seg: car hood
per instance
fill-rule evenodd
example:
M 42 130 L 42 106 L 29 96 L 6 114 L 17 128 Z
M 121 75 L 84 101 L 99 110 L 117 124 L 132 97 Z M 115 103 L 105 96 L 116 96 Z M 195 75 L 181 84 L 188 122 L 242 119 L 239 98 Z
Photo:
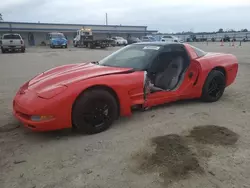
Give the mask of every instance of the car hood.
M 54 68 L 47 71 L 41 74 L 30 80 L 28 84 L 28 88 L 29 90 L 33 90 L 37 92 L 39 92 L 43 90 L 48 90 L 48 88 L 53 88 L 62 85 L 66 86 L 72 83 L 95 77 L 97 77 L 112 74 L 122 73 L 131 70 L 131 68 L 120 68 L 97 65 L 92 63 L 82 63 L 80 64 L 74 64 L 66 65 Z

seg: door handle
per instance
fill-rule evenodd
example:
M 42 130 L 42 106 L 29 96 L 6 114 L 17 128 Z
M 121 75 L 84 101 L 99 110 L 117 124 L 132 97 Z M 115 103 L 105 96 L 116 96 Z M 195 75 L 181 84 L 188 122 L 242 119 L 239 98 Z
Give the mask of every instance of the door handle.
M 193 76 L 193 72 L 190 72 L 188 75 L 189 78 L 191 79 Z

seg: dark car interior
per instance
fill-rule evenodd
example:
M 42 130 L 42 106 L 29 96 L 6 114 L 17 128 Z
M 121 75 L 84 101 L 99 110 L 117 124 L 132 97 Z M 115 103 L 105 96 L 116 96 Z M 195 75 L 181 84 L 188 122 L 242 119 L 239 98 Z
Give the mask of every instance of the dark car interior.
M 147 72 L 148 79 L 150 80 L 151 86 L 150 84 L 151 90 L 150 88 L 151 92 L 164 91 L 168 91 L 176 89 L 180 84 L 184 75 L 185 71 L 187 68 L 190 62 L 189 57 L 184 47 L 179 45 L 177 46 L 165 49 L 158 55 L 149 68 Z

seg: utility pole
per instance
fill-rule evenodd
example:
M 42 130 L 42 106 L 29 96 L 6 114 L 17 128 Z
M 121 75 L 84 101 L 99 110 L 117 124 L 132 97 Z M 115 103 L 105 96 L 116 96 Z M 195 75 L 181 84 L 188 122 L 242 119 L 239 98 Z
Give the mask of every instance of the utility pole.
M 106 12 L 106 25 L 108 25 L 108 16 Z
M 1 12 L 0 15 L 0 22 L 4 21 L 3 20 Z

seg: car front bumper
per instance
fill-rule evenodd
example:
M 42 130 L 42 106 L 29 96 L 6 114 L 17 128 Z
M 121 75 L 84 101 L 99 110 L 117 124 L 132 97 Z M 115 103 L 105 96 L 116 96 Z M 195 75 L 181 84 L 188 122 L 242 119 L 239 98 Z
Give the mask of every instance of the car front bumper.
M 43 99 L 39 97 L 38 97 L 36 93 L 31 91 L 26 91 L 26 93 L 24 94 L 19 94 L 18 92 L 13 101 L 13 115 L 26 127 L 34 131 L 50 131 L 62 129 L 71 127 L 71 114 L 68 113 L 67 110 L 61 111 L 62 107 L 60 105 L 59 101 L 58 101 L 54 99 Z M 35 121 L 30 118 L 35 116 L 51 116 L 51 118 L 39 121 Z
M 51 44 L 54 46 L 66 46 L 68 44 Z
M 5 45 L 1 46 L 2 49 L 7 50 L 7 49 L 10 50 L 20 50 L 25 48 L 25 46 L 15 45 L 17 46 L 13 45 Z

